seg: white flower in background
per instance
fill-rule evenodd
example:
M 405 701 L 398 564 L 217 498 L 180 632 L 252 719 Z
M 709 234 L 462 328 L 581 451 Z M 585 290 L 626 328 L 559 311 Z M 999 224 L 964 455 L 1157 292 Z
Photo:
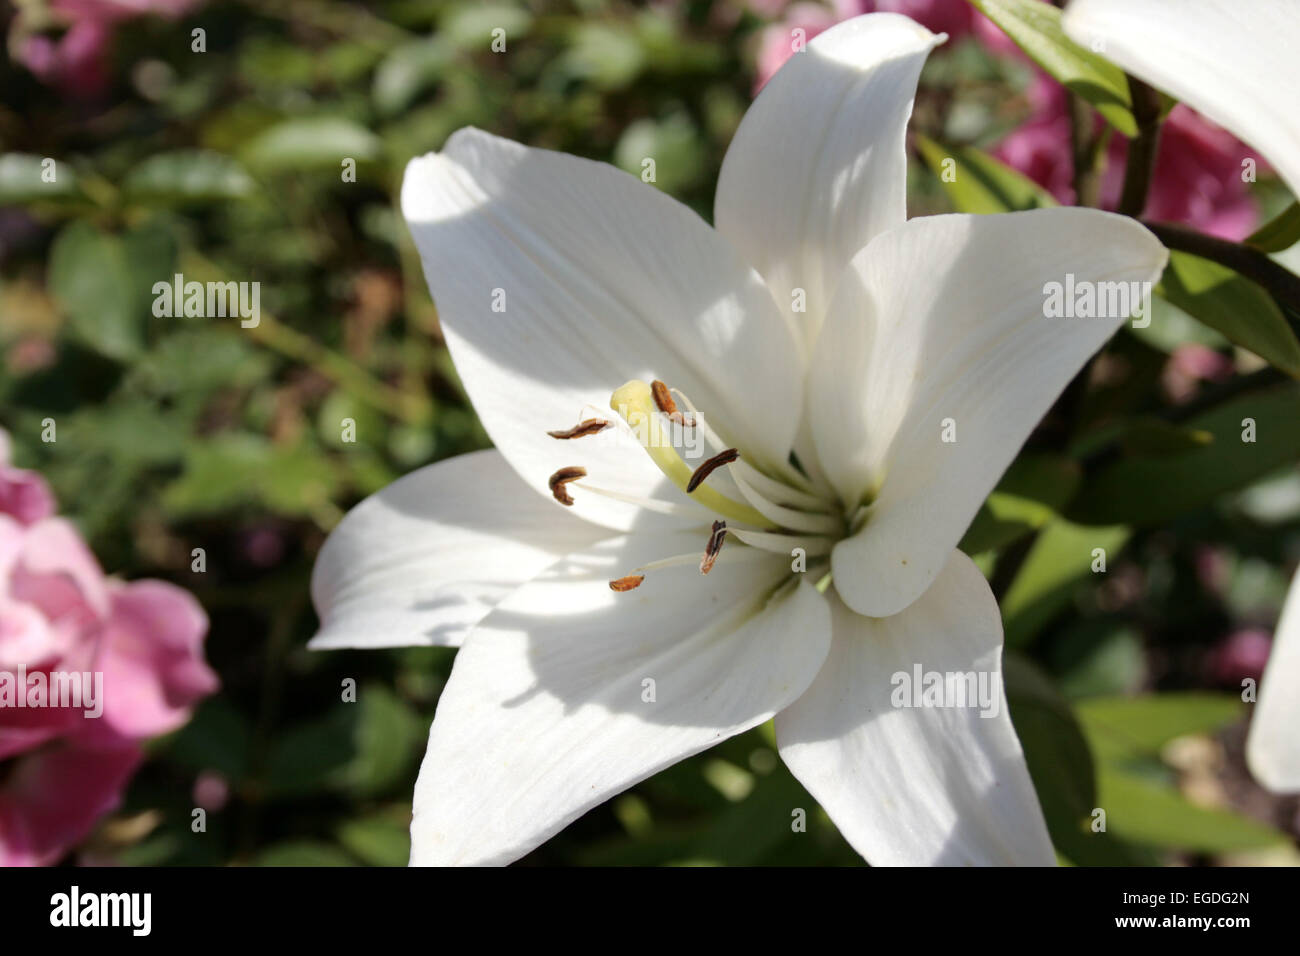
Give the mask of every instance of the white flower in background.
M 1260 685 L 1258 698 L 1247 739 L 1246 756 L 1252 774 L 1264 786 L 1278 793 L 1300 792 L 1300 571 L 1293 580 L 1275 632 L 1269 660 Z
M 666 195 L 611 167 L 465 130 L 407 168 L 401 199 L 463 385 L 497 448 L 424 468 L 358 505 L 323 548 L 312 580 L 322 648 L 464 643 L 439 704 L 414 799 L 412 863 L 506 863 L 521 856 L 602 801 L 675 762 L 775 717 L 780 755 L 857 849 L 875 864 L 1051 864 L 1054 854 L 1003 698 L 990 718 L 977 708 L 891 708 L 891 675 L 914 669 L 1000 676 L 1001 623 L 985 578 L 955 546 L 980 504 L 1061 389 L 1124 319 L 1045 319 L 1043 286 L 1072 272 L 1078 281 L 1154 281 L 1167 254 L 1140 224 L 1101 211 L 1058 209 L 999 216 L 936 216 L 906 222 L 904 133 L 923 59 L 942 38 L 893 13 L 854 18 L 822 34 L 778 73 L 745 117 L 725 159 L 715 205 L 716 230 Z M 708 443 L 695 456 L 656 441 L 676 429 Z M 941 440 L 947 418 L 957 441 Z
M 1294 194 L 1300 196 L 1300 109 L 1296 106 L 1300 82 L 1300 2 L 1287 0 L 1071 0 L 1063 17 L 1063 29 L 1075 42 L 1098 53 L 1144 81 L 1178 99 L 1254 147 L 1275 169 Z
M 1076 42 L 1097 50 L 1132 74 L 1186 103 L 1256 148 L 1270 162 L 1295 196 L 1300 196 L 1300 6 L 1299 0 L 1179 0 L 1072 0 L 1063 18 L 1064 29 Z M 1273 650 L 1250 730 L 1247 753 L 1252 772 L 1261 783 L 1273 790 L 1300 790 L 1300 608 L 1299 586 L 1294 586 L 1277 630 Z M 1283 257 L 1294 264 L 1294 252 Z

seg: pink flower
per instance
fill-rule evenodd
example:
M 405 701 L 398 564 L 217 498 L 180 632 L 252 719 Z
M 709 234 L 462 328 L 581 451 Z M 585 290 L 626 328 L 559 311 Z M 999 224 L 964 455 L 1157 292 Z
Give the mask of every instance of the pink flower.
M 53 514 L 55 510 L 54 498 L 43 478 L 34 472 L 15 468 L 10 465 L 9 436 L 0 429 L 0 514 L 9 515 L 22 524 L 29 525 Z
M 106 577 L 71 522 L 51 515 L 54 503 L 40 478 L 7 465 L 7 437 L 0 432 L 6 452 L 0 470 L 0 758 L 15 761 L 0 770 L 0 864 L 54 861 L 88 832 L 97 818 L 113 806 L 139 760 L 138 742 L 177 729 L 188 719 L 195 702 L 217 689 L 217 678 L 201 657 L 208 620 L 193 595 L 169 583 L 152 580 L 125 582 Z M 34 700 L 27 689 L 39 682 L 52 688 L 54 675 L 79 681 L 81 706 L 17 705 Z
M 764 28 L 760 35 L 756 67 L 757 73 L 755 93 L 763 86 L 791 56 L 803 49 L 809 40 L 851 14 L 841 15 L 817 3 L 806 2 L 794 4 L 787 9 L 783 21 Z
M 1212 235 L 1237 241 L 1249 235 L 1258 223 L 1258 210 L 1241 175 L 1243 160 L 1260 158 L 1231 135 L 1181 104 L 1175 107 L 1162 127 L 1153 179 L 1143 215 L 1152 220 L 1185 223 Z M 1028 60 L 1003 31 L 964 0 L 834 0 L 829 6 L 804 1 L 785 8 L 784 20 L 765 28 L 760 34 L 756 90 L 762 87 L 800 46 L 841 20 L 868 12 L 894 12 L 908 16 L 933 32 L 947 32 L 950 43 L 969 36 L 996 55 Z M 1037 70 L 1037 78 L 1028 93 L 1032 113 L 1025 123 L 1004 138 L 993 150 L 995 156 L 1041 185 L 1063 203 L 1075 203 L 1068 91 L 1045 73 Z M 1128 140 L 1116 134 L 1110 140 L 1099 198 L 1101 207 L 1114 210 L 1121 194 Z
M 68 29 L 56 38 L 45 33 L 29 32 L 22 12 L 15 18 L 11 29 L 19 61 L 44 83 L 58 86 L 73 97 L 90 98 L 100 94 L 109 82 L 109 47 L 116 24 L 144 15 L 155 15 L 170 19 L 178 18 L 196 8 L 203 0 L 52 0 L 48 9 Z
M 1251 159 L 1260 164 L 1259 156 L 1230 134 L 1179 103 L 1163 123 L 1144 216 L 1153 220 L 1185 223 L 1210 234 L 1235 241 L 1246 237 L 1257 224 L 1258 210 L 1242 178 L 1243 160 Z M 1068 109 L 1069 95 L 1063 86 L 1040 71 L 1029 91 L 1031 118 L 996 145 L 992 154 L 1047 189 L 1061 202 L 1074 203 L 1073 166 Z M 1128 140 L 1118 135 L 1111 136 L 1099 197 L 1102 208 L 1115 209 L 1122 190 Z
M 1222 640 L 1212 651 L 1208 662 L 1212 679 L 1223 685 L 1239 685 L 1244 678 L 1251 678 L 1258 681 L 1263 673 L 1273 643 L 1272 636 L 1267 630 L 1249 628 L 1234 632 Z
M 127 741 L 114 748 L 90 748 L 73 738 L 53 744 L 19 760 L 0 788 L 0 866 L 49 866 L 87 836 L 99 818 L 117 808 L 123 790 L 141 761 L 140 747 Z

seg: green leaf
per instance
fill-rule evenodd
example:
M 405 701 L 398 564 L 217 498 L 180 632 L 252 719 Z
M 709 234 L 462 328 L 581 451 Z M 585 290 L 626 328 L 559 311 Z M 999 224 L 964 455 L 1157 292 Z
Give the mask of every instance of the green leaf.
M 702 179 L 707 161 L 702 136 L 688 115 L 678 112 L 660 121 L 649 119 L 636 120 L 627 127 L 615 148 L 614 164 L 639 178 L 645 171 L 643 164 L 648 157 L 654 160 L 655 184 L 659 189 L 675 195 Z
M 1113 761 L 1140 756 L 1158 756 L 1160 749 L 1171 740 L 1181 736 L 1207 733 L 1240 717 L 1242 712 L 1241 699 L 1231 695 L 1195 692 L 1187 692 L 1133 697 L 1102 697 L 1079 702 L 1076 712 L 1096 752 Z
M 1074 43 L 1062 30 L 1060 9 L 1039 0 L 969 0 L 971 4 L 997 24 L 1030 58 L 1069 89 L 1091 103 L 1111 125 L 1128 138 L 1137 135 L 1137 125 L 1131 112 L 1131 101 L 1127 79 L 1122 70 L 1102 57 Z
M 1292 203 L 1284 211 L 1262 226 L 1246 239 L 1245 243 L 1265 252 L 1272 253 L 1283 251 L 1300 241 L 1300 200 Z
M 149 313 L 147 303 L 148 288 L 137 288 L 128 260 L 128 249 L 120 237 L 102 232 L 89 223 L 81 220 L 69 224 L 55 238 L 50 253 L 48 272 L 48 286 L 55 299 L 64 310 L 75 333 L 88 345 L 104 355 L 120 360 L 131 358 L 143 349 L 145 320 Z
M 241 199 L 252 193 L 255 184 L 243 167 L 233 158 L 220 153 L 203 150 L 178 150 L 152 156 L 131 170 L 123 184 L 124 198 L 137 203 L 160 205 L 185 205 Z
M 407 864 L 410 854 L 409 825 L 387 816 L 374 816 L 346 822 L 338 828 L 337 835 L 340 844 L 365 863 L 376 866 L 401 867 Z
M 1215 437 L 1207 431 L 1180 426 L 1151 416 L 1141 416 L 1126 423 L 1120 441 L 1126 453 L 1141 455 L 1166 455 L 1183 453 L 1201 448 L 1212 443 Z
M 1091 753 L 1068 704 L 1054 688 L 1049 678 L 1025 658 L 1008 652 L 1003 665 L 1004 684 L 1011 715 L 1054 845 L 1077 863 L 1080 851 L 1086 853 L 1087 845 L 1083 837 L 1085 823 L 1095 805 L 1095 775 Z
M 1272 297 L 1260 287 L 1224 266 L 1183 252 L 1173 251 L 1156 292 L 1205 325 L 1219 332 L 1232 342 L 1248 349 L 1294 377 L 1300 378 L 1300 342 Z
M 1085 527 L 1057 518 L 1043 528 L 1030 550 L 1002 601 L 1007 646 L 1023 646 L 1061 610 L 1069 604 L 1079 582 L 1092 572 L 1093 549 L 1105 548 L 1107 561 L 1111 562 L 1130 536 L 1127 527 Z
M 1193 318 L 1162 295 L 1155 295 L 1150 300 L 1150 321 L 1141 326 L 1136 326 L 1131 322 L 1124 325 L 1124 331 L 1152 348 L 1168 354 L 1187 344 L 1199 344 L 1211 349 L 1225 349 L 1229 344 L 1224 336 Z
M 405 110 L 418 95 L 440 79 L 450 59 L 452 51 L 440 38 L 416 40 L 399 46 L 390 52 L 377 69 L 372 86 L 372 97 L 379 111 L 386 116 L 393 116 Z
M 326 716 L 295 726 L 273 741 L 262 785 L 267 796 L 289 798 L 321 790 L 343 791 L 358 797 L 372 797 L 409 784 L 420 745 L 426 735 L 427 723 L 381 684 L 366 684 L 358 690 L 356 703 L 339 700 Z
M 960 212 L 976 214 L 989 214 L 1055 206 L 1057 201 L 1049 193 L 1032 180 L 981 150 L 966 146 L 944 146 L 920 134 L 915 134 L 915 143 L 923 159 L 939 179 L 955 209 Z
M 7 153 L 0 156 L 0 206 L 15 204 L 48 201 L 68 201 L 82 198 L 75 173 L 70 165 L 56 160 L 52 168 L 54 182 L 44 182 L 46 157 L 29 154 Z
M 199 707 L 194 716 L 169 742 L 168 755 L 171 760 L 193 771 L 216 770 L 233 783 L 239 783 L 244 779 L 248 769 L 253 736 L 252 721 L 225 697 L 217 696 L 208 699 Z
M 1213 435 L 1212 443 L 1182 454 L 1122 458 L 1086 481 L 1085 486 L 1066 511 L 1067 518 L 1088 524 L 1159 524 L 1215 501 L 1222 493 L 1243 487 L 1300 457 L 1300 387 L 1290 384 L 1240 397 L 1185 422 L 1186 427 Z M 1254 420 L 1255 442 L 1242 441 L 1246 418 Z
M 1004 680 L 1010 713 L 1055 848 L 1076 865 L 1137 865 L 1147 860 L 1109 833 L 1092 831 L 1093 811 L 1097 806 L 1096 772 L 1090 747 L 1072 710 L 1050 679 L 1026 658 L 1009 651 L 1004 659 Z
M 338 474 L 333 464 L 307 443 L 290 446 L 274 445 L 261 436 L 246 434 L 222 434 L 195 443 L 186 451 L 184 472 L 163 491 L 163 506 L 175 516 L 185 517 L 218 512 L 244 505 L 261 505 L 287 515 L 306 515 L 330 498 L 338 483 Z
M 327 169 L 340 171 L 342 161 L 349 158 L 361 163 L 377 160 L 382 155 L 382 142 L 377 136 L 362 126 L 344 118 L 326 116 L 290 119 L 280 122 L 256 137 L 243 151 L 242 158 L 248 166 L 266 172 Z
M 420 719 L 410 707 L 381 685 L 366 685 L 358 693 L 358 703 L 344 706 L 361 708 L 354 736 L 355 757 L 338 777 L 339 784 L 356 795 L 373 796 L 403 784 L 427 734 L 427 722 Z
M 263 867 L 295 867 L 354 866 L 356 861 L 343 850 L 331 844 L 316 841 L 303 840 L 281 842 L 262 851 L 254 860 L 255 865 Z
M 1143 844 L 1209 853 L 1276 846 L 1286 841 L 1286 836 L 1269 827 L 1228 811 L 1205 808 L 1192 803 L 1171 787 L 1127 771 L 1104 765 L 1099 768 L 1099 806 L 1106 810 L 1108 828 L 1121 837 Z
M 557 62 L 562 72 L 572 79 L 585 82 L 601 90 L 617 90 L 629 86 L 646 66 L 647 57 L 639 37 L 630 29 L 618 25 L 595 22 L 583 22 L 576 27 L 571 38 L 571 46 Z
M 487 3 L 451 6 L 441 20 L 439 34 L 463 49 L 488 49 L 493 42 L 493 30 L 505 30 L 506 52 L 511 51 L 510 43 L 526 35 L 532 23 L 532 13 L 519 6 L 491 2 Z
M 1061 510 L 1078 488 L 1082 472 L 1077 463 L 1067 459 L 1046 455 L 1026 454 L 1019 457 L 1007 470 L 996 488 L 981 507 L 960 543 L 960 548 L 969 554 L 1000 548 L 1043 526 Z
M 1147 655 L 1140 632 L 1113 619 L 1105 617 L 1082 617 L 1068 622 L 1052 639 L 1046 650 L 1049 663 L 1064 694 L 1073 700 L 1084 698 L 1133 692 L 1140 686 L 1147 673 Z
M 254 347 L 247 338 L 229 330 L 214 328 L 186 328 L 168 335 L 134 365 L 130 373 L 130 382 L 150 391 L 165 395 L 190 394 L 204 395 L 220 389 L 251 387 L 267 378 L 275 363 L 269 354 Z

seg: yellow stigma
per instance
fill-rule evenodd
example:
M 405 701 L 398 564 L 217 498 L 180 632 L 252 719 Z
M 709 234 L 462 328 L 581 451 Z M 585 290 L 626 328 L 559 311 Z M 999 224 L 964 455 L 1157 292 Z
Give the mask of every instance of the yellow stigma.
M 762 529 L 768 529 L 776 527 L 752 507 L 736 502 L 704 484 L 689 493 L 687 487 L 693 473 L 691 469 L 678 453 L 671 440 L 671 427 L 656 405 L 651 387 L 643 381 L 633 380 L 620 387 L 611 396 L 610 407 L 628 423 L 634 435 L 658 467 L 680 489 L 692 499 L 724 517 Z

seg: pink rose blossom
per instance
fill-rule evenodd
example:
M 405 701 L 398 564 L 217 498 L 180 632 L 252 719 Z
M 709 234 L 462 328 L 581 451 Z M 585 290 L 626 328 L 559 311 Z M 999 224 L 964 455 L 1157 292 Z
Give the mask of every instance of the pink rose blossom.
M 10 465 L 10 452 L 8 435 L 0 429 L 0 514 L 9 515 L 23 525 L 29 525 L 53 514 L 55 510 L 54 498 L 44 479 L 34 472 L 15 468 Z
M 138 742 L 179 728 L 187 720 L 196 702 L 217 689 L 217 678 L 201 657 L 207 617 L 191 594 L 171 584 L 153 580 L 126 582 L 106 577 L 71 522 L 52 515 L 54 501 L 38 476 L 9 466 L 7 436 L 0 432 L 0 637 L 0 676 L 13 694 L 27 691 L 18 678 L 56 674 L 101 675 L 98 717 L 86 707 L 16 707 L 16 699 L 0 697 L 0 760 L 10 761 L 0 765 L 0 865 L 52 863 L 87 834 L 97 819 L 114 806 L 140 759 Z
M 53 0 L 48 9 L 67 29 L 57 38 L 44 33 L 25 33 L 25 23 L 21 11 L 10 30 L 16 35 L 17 59 L 45 84 L 58 86 L 71 96 L 90 99 L 103 92 L 109 81 L 109 49 L 115 28 L 120 23 L 143 15 L 154 15 L 175 20 L 197 7 L 203 0 Z
M 18 760 L 0 787 L 0 866 L 43 866 L 57 862 L 69 849 L 87 837 L 97 820 L 118 807 L 123 790 L 143 758 L 138 746 L 128 741 L 111 748 L 85 747 L 73 737 L 43 748 Z
M 1259 156 L 1231 135 L 1180 103 L 1162 125 L 1155 165 L 1144 216 L 1157 221 L 1183 222 L 1210 234 L 1234 241 L 1248 236 L 1257 224 L 1258 211 L 1241 176 L 1243 159 L 1260 162 Z M 1068 90 L 1040 71 L 1028 93 L 1032 116 L 992 149 L 995 156 L 1044 187 L 1063 203 L 1074 203 L 1073 174 Z M 1102 208 L 1115 209 L 1122 190 L 1128 139 L 1118 135 L 1111 136 L 1099 196 Z

